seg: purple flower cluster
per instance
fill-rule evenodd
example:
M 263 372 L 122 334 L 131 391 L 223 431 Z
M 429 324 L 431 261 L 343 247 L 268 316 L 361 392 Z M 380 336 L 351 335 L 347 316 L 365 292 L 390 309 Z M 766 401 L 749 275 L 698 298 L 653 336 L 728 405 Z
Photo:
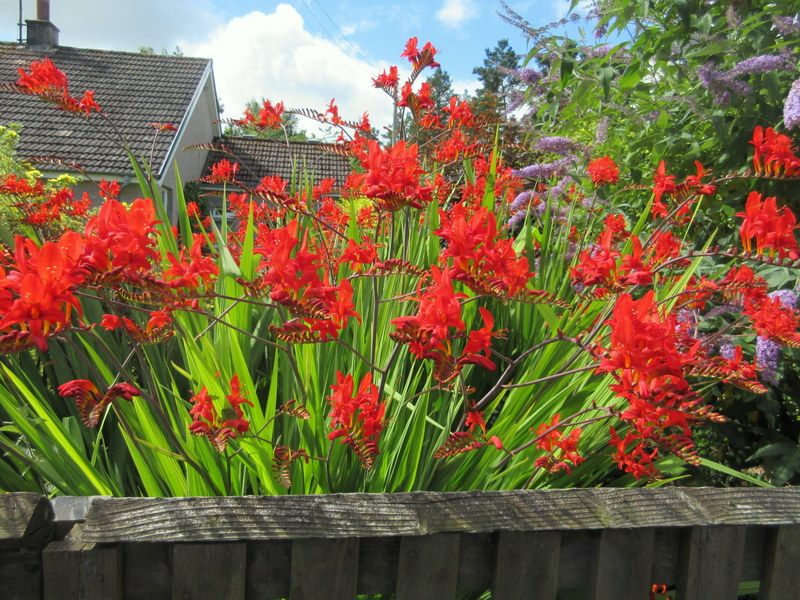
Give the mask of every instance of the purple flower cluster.
M 539 138 L 534 145 L 534 149 L 552 153 L 562 156 L 566 156 L 572 153 L 585 150 L 585 147 L 581 144 L 573 141 L 566 137 L 556 136 Z
M 608 134 L 609 121 L 608 117 L 603 116 L 600 120 L 597 125 L 595 137 L 595 145 L 601 145 L 607 140 Z
M 747 74 L 752 74 L 765 73 L 778 70 L 789 70 L 793 68 L 792 63 L 788 56 L 780 55 L 764 54 L 766 55 L 758 55 L 744 60 L 738 63 L 727 72 L 726 76 L 734 77 Z
M 711 92 L 714 96 L 713 104 L 717 106 L 725 106 L 730 102 L 732 95 L 744 96 L 751 94 L 752 88 L 749 83 L 736 79 L 735 77 L 729 76 L 729 72 L 723 72 L 717 69 L 713 63 L 707 63 L 697 68 L 697 75 L 702 85 Z
M 790 130 L 800 125 L 800 78 L 793 83 L 784 103 L 783 116 L 785 127 Z
M 759 74 L 777 71 L 788 71 L 794 67 L 788 55 L 780 54 L 765 54 L 752 57 L 739 62 L 727 71 L 719 71 L 713 63 L 707 63 L 697 68 L 697 75 L 702 85 L 714 95 L 713 105 L 722 106 L 727 105 L 731 100 L 733 96 L 742 96 L 749 95 L 752 91 L 752 85 L 738 78 L 747 75 Z
M 569 155 L 556 161 L 549 163 L 535 163 L 519 169 L 512 170 L 511 174 L 515 177 L 526 178 L 536 178 L 547 179 L 552 177 L 561 176 L 565 174 L 568 168 L 577 162 L 577 157 L 573 155 Z
M 800 21 L 797 17 L 783 16 L 776 16 L 778 15 L 772 17 L 773 24 L 775 27 L 783 37 L 788 37 L 792 35 L 800 34 Z

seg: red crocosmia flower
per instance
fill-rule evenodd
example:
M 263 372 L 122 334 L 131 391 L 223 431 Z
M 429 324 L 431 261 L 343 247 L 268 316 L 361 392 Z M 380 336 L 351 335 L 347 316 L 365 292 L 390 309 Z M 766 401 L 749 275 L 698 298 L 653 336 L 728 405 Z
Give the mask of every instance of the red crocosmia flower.
M 797 227 L 795 217 L 791 210 L 785 206 L 778 210 L 775 197 L 768 197 L 762 201 L 762 195 L 754 191 L 748 195 L 744 212 L 737 213 L 736 216 L 745 218 L 740 228 L 740 235 L 744 251 L 752 251 L 752 238 L 756 237 L 756 252 L 761 255 L 765 249 L 769 249 L 768 255 L 773 256 L 776 252 L 781 259 L 787 258 L 794 259 L 800 258 L 800 250 L 794 235 L 794 231 Z
M 391 66 L 388 71 L 385 71 L 375 78 L 373 78 L 373 86 L 384 90 L 391 94 L 393 93 L 399 83 L 398 68 L 395 66 Z
M 244 413 L 241 405 L 246 404 L 252 406 L 252 402 L 241 395 L 241 385 L 237 374 L 230 381 L 231 393 L 225 396 L 226 404 L 220 411 L 214 404 L 214 400 L 205 386 L 197 395 L 192 397 L 191 401 L 194 405 L 190 411 L 195 421 L 189 427 L 189 431 L 194 435 L 207 437 L 218 452 L 223 452 L 227 446 L 228 439 L 235 438 L 248 432 L 250 423 L 244 417 Z
M 364 468 L 370 469 L 379 453 L 378 440 L 384 424 L 385 404 L 379 401 L 378 388 L 372 382 L 372 376 L 369 372 L 362 378 L 357 392 L 353 394 L 354 381 L 351 374 L 344 375 L 337 370 L 336 377 L 336 384 L 330 386 L 333 392 L 328 398 L 333 408 L 330 413 L 332 432 L 327 436 L 332 440 L 340 438 L 342 443 L 351 447 L 361 461 Z
M 141 396 L 141 391 L 136 387 L 127 383 L 121 383 L 110 386 L 105 394 L 101 394 L 95 384 L 88 380 L 80 379 L 61 384 L 58 389 L 59 394 L 64 398 L 76 398 L 79 414 L 83 423 L 88 427 L 93 428 L 98 426 L 108 406 L 117 398 L 122 398 L 130 402 L 134 396 Z
M 795 347 L 800 347 L 800 335 L 797 331 L 798 325 L 798 315 L 796 311 L 785 306 L 779 298 L 771 298 L 765 297 L 755 301 L 748 301 L 742 313 L 751 318 L 754 330 L 759 337 L 773 339 L 780 343 Z
M 121 190 L 121 186 L 116 180 L 108 181 L 102 178 L 98 186 L 100 196 L 106 199 L 112 199 L 117 200 Z
M 377 142 L 371 139 L 368 144 L 368 155 L 361 165 L 368 169 L 362 189 L 365 196 L 374 200 L 381 210 L 393 212 L 405 206 L 419 208 L 431 200 L 430 187 L 421 187 L 419 181 L 422 171 L 417 158 L 418 149 L 416 143 L 409 146 L 402 140 L 385 152 Z
M 465 421 L 465 426 L 470 430 L 468 431 L 473 432 L 476 426 L 481 428 L 482 433 L 486 433 L 486 424 L 483 415 L 482 411 L 472 410 L 467 413 Z
M 539 426 L 536 431 L 537 438 L 535 444 L 537 448 L 544 451 L 545 455 L 535 460 L 535 466 L 545 469 L 549 473 L 554 473 L 560 470 L 564 470 L 568 473 L 572 473 L 572 468 L 582 463 L 586 459 L 577 452 L 577 446 L 582 432 L 582 428 L 575 428 L 566 437 L 561 429 L 556 428 L 560 422 L 560 416 L 557 412 L 549 423 L 544 423 Z
M 588 164 L 587 170 L 594 185 L 598 186 L 610 184 L 616 184 L 619 180 L 619 170 L 615 162 L 608 156 L 595 159 Z
M 527 289 L 528 283 L 533 274 L 529 269 L 529 264 L 525 256 L 518 256 L 514 249 L 512 240 L 501 238 L 494 214 L 482 206 L 471 215 L 463 204 L 458 203 L 449 211 L 440 211 L 441 227 L 433 232 L 447 242 L 446 248 L 441 252 L 441 259 L 452 259 L 452 273 L 454 279 L 462 282 L 475 292 L 480 294 L 503 297 L 528 297 L 536 292 Z
M 38 96 L 43 99 L 56 105 L 59 109 L 77 114 L 89 114 L 93 111 L 100 112 L 100 108 L 95 101 L 93 91 L 85 91 L 81 99 L 79 100 L 69 95 L 67 76 L 57 68 L 48 57 L 41 61 L 35 61 L 29 66 L 30 74 L 22 68 L 18 69 L 19 77 L 14 89 L 20 93 Z
M 164 277 L 169 283 L 171 287 L 178 288 L 184 287 L 194 289 L 199 288 L 201 281 L 203 289 L 208 290 L 212 289 L 215 281 L 219 273 L 219 269 L 211 256 L 204 255 L 203 250 L 205 243 L 205 236 L 201 234 L 194 234 L 192 244 L 187 256 L 185 248 L 181 249 L 179 258 L 175 257 L 171 252 L 166 255 L 171 264 L 170 268 L 164 273 Z
M 87 246 L 85 254 L 86 259 L 98 272 L 104 272 L 111 268 L 124 268 L 130 271 L 150 271 L 152 261 L 156 261 L 161 257 L 156 249 L 155 226 L 159 222 L 155 217 L 155 209 L 151 199 L 135 199 L 129 208 L 114 200 L 106 200 L 97 215 L 88 222 L 84 231 Z
M 377 247 L 369 238 L 365 236 L 361 245 L 356 244 L 355 240 L 349 239 L 347 245 L 337 263 L 341 264 L 349 262 L 350 269 L 356 272 L 363 272 L 363 266 L 372 264 L 378 260 Z
M 650 212 L 655 216 L 660 217 L 667 217 L 668 211 L 661 198 L 665 194 L 669 194 L 675 191 L 675 176 L 666 174 L 666 168 L 665 163 L 662 159 L 659 164 L 654 178 L 655 184 L 653 188 L 654 202 Z
M 330 101 L 328 108 L 326 110 L 326 114 L 329 115 L 329 121 L 335 125 L 339 125 L 343 123 L 343 121 L 339 115 L 339 111 L 338 107 L 335 103 L 335 98 Z
M 459 101 L 456 96 L 452 96 L 449 101 L 448 105 L 442 108 L 444 112 L 449 114 L 448 123 L 448 128 L 469 127 L 473 124 L 475 118 L 468 101 Z
M 238 163 L 232 163 L 226 159 L 222 159 L 211 166 L 211 174 L 203 178 L 210 183 L 218 183 L 216 184 L 231 182 L 235 181 L 239 167 Z
M 82 255 L 84 244 L 82 237 L 77 232 L 67 232 L 56 242 L 45 242 L 40 248 L 31 240 L 17 235 L 14 270 L 10 271 L 0 285 L 3 292 L 0 298 L 5 300 L 0 306 L 4 308 L 0 316 L 0 331 L 14 329 L 30 332 L 30 338 L 42 351 L 47 349 L 47 339 L 69 326 L 72 310 L 82 314 L 81 304 L 73 294 L 73 289 L 84 282 L 85 272 L 82 266 Z
M 277 129 L 281 127 L 282 121 L 282 117 L 284 110 L 284 105 L 282 101 L 273 106 L 270 101 L 266 100 L 265 99 L 260 110 L 258 120 L 253 124 L 256 128 L 261 130 L 266 129 Z
M 794 176 L 800 173 L 800 158 L 796 157 L 793 139 L 787 136 L 777 133 L 770 127 L 765 130 L 759 126 L 754 129 L 753 137 L 750 142 L 754 147 L 753 163 L 756 174 L 772 176 Z
M 154 122 L 149 125 L 154 128 L 158 133 L 163 133 L 168 131 L 177 132 L 177 128 L 174 124 L 170 123 L 162 123 Z
M 405 48 L 401 54 L 401 58 L 407 58 L 413 65 L 419 60 L 420 52 L 417 48 L 418 39 L 416 36 L 410 38 L 407 42 Z

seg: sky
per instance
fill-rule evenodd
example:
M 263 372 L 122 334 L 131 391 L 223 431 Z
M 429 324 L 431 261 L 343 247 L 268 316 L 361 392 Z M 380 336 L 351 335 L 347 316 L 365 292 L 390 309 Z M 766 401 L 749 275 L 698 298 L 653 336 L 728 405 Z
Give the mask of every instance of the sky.
M 407 61 L 400 56 L 409 37 L 418 36 L 420 47 L 429 40 L 439 52 L 437 59 L 453 80 L 453 92 L 474 91 L 479 85 L 472 69 L 483 64 L 487 49 L 494 48 L 499 40 L 506 38 L 517 52 L 524 55 L 528 49 L 523 34 L 496 14 L 503 9 L 498 0 L 283 0 L 50 0 L 50 19 L 60 30 L 60 45 L 111 50 L 136 51 L 142 46 L 173 51 L 178 45 L 185 55 L 213 58 L 216 91 L 224 109 L 223 118 L 239 118 L 248 99 L 283 101 L 287 108 L 310 108 L 323 111 L 334 97 L 344 119 L 358 121 L 366 110 L 374 126 L 382 127 L 390 122 L 391 102 L 387 95 L 372 87 L 370 80 L 392 65 L 400 66 L 401 75 L 408 75 Z M 537 27 L 564 17 L 570 3 L 566 0 L 507 0 L 507 5 Z M 0 0 L 0 40 L 11 41 L 18 39 L 19 0 Z M 35 18 L 36 0 L 22 0 L 23 19 Z

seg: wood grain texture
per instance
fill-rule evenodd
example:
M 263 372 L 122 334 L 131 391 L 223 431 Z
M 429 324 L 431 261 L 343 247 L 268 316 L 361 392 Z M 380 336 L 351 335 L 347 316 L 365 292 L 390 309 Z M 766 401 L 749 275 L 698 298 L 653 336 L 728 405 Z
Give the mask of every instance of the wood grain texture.
M 246 585 L 246 543 L 210 543 L 198 544 L 183 543 L 174 545 L 173 557 L 172 600 L 244 600 Z
M 123 600 L 122 574 L 122 550 L 120 546 L 99 547 L 91 543 L 86 543 L 80 540 L 80 525 L 77 525 L 66 539 L 48 544 L 42 554 L 43 596 L 44 600 Z
M 766 600 L 780 600 L 795 596 L 800 588 L 800 526 L 787 526 L 777 528 L 772 532 L 765 552 L 762 581 L 759 598 Z
M 651 587 L 654 535 L 654 529 L 641 529 L 613 530 L 601 531 L 597 552 L 592 562 L 592 573 L 589 584 L 589 600 L 641 600 L 647 597 Z
M 8 494 L 0 494 L 0 548 L 16 547 L 36 545 L 45 542 L 53 529 L 53 510 L 47 498 L 38 494 L 30 493 L 10 493 Z
M 454 600 L 457 588 L 460 535 L 456 533 L 439 533 L 430 535 L 405 537 L 401 539 L 397 577 L 396 596 L 397 600 Z
M 98 498 L 91 504 L 83 533 L 84 540 L 92 542 L 141 541 L 177 542 L 355 537 L 413 536 L 444 532 L 485 533 L 498 531 L 589 530 L 612 528 L 684 527 L 727 524 L 788 525 L 800 523 L 800 488 L 754 489 L 667 488 L 653 489 L 609 489 L 447 493 L 421 492 L 398 494 L 334 494 L 322 496 L 236 497 L 224 498 Z
M 505 531 L 498 534 L 492 595 L 492 600 L 545 600 L 555 598 L 557 589 L 560 554 L 561 534 L 557 532 L 519 532 Z
M 686 532 L 681 550 L 680 565 L 677 584 L 677 596 L 682 600 L 722 600 L 735 599 L 738 594 L 747 528 L 739 526 L 715 526 L 713 527 L 694 527 Z
M 301 539 L 293 542 L 291 574 L 291 586 L 290 599 L 295 600 L 353 600 L 356 594 L 358 578 L 359 539 Z

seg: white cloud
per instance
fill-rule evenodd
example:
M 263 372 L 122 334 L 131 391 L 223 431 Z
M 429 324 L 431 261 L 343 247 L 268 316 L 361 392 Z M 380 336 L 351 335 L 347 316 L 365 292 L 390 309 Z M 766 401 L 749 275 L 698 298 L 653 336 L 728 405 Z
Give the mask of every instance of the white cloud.
M 436 18 L 446 26 L 452 28 L 458 28 L 466 21 L 476 16 L 478 12 L 477 6 L 473 0 L 445 0 L 442 7 L 436 14 Z
M 359 121 L 364 110 L 368 112 L 373 126 L 381 127 L 391 121 L 391 100 L 371 85 L 371 80 L 388 66 L 384 64 L 373 64 L 354 58 L 357 49 L 344 44 L 337 44 L 309 33 L 300 14 L 289 4 L 279 4 L 271 14 L 255 11 L 242 17 L 237 17 L 218 27 L 202 42 L 185 44 L 186 54 L 213 58 L 218 93 L 225 108 L 225 118 L 238 118 L 247 101 L 264 97 L 272 102 L 283 101 L 287 108 L 307 108 L 324 111 L 331 99 L 335 97 L 342 119 Z M 301 125 L 313 132 L 318 130 L 311 121 L 302 120 Z
M 470 79 L 468 80 L 454 80 L 451 85 L 451 87 L 455 94 L 461 96 L 465 93 L 473 96 L 482 86 L 481 82 L 476 79 Z

